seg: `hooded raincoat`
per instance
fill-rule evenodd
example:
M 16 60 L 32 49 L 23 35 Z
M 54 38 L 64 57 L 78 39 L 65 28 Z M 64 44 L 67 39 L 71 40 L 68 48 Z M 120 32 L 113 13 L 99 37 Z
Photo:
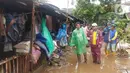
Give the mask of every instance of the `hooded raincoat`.
M 66 31 L 67 27 L 66 24 L 62 24 L 62 27 L 60 28 L 56 37 L 57 40 L 60 41 L 60 46 L 62 46 L 63 47 L 68 45 L 67 38 L 67 29 Z
M 83 28 L 79 28 L 81 29 L 75 29 L 72 34 L 71 41 L 70 39 L 70 44 L 68 45 L 72 46 L 76 46 L 75 53 L 77 54 L 81 54 L 86 53 L 86 46 L 88 43 L 88 41 L 85 34 L 83 30 Z

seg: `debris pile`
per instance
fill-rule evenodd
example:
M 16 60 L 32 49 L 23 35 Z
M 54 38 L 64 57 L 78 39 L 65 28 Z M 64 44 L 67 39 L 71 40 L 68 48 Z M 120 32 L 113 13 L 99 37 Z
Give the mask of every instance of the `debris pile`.
M 117 56 L 119 57 L 128 58 L 129 56 L 128 52 L 124 49 L 118 49 L 117 52 Z
M 50 60 L 50 65 L 53 66 L 58 66 L 59 67 L 64 66 L 70 63 L 67 62 L 67 56 L 70 56 L 71 52 L 71 49 L 70 48 L 66 48 L 64 49 L 56 49 L 52 55 L 51 59 Z

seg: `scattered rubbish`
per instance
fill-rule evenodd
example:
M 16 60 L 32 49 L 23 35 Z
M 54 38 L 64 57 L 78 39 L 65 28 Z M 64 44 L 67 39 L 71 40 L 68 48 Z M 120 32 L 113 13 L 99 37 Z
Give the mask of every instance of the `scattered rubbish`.
M 67 57 L 71 55 L 71 49 L 68 47 L 64 49 L 56 49 L 52 55 L 51 58 L 50 62 L 51 64 L 49 65 L 56 67 L 60 67 L 68 65 L 68 63 L 66 59 L 67 59 Z
M 124 49 L 118 49 L 117 52 L 117 56 L 123 58 L 128 58 L 129 56 L 128 52 Z
M 119 48 L 124 49 L 130 49 L 130 44 L 128 43 L 118 43 L 117 46 L 118 49 L 121 49 Z

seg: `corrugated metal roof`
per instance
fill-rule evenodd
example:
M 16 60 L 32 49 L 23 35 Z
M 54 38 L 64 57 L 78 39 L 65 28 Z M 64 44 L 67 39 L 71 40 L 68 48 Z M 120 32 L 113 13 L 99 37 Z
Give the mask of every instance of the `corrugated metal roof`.
M 44 3 L 42 4 L 38 7 L 40 10 L 40 12 L 42 12 L 48 15 L 56 17 L 62 20 L 65 20 L 67 18 L 63 15 L 62 14 L 59 8 L 51 4 L 45 3 Z
M 30 12 L 32 11 L 33 4 L 33 0 L 0 0 L 0 8 L 3 8 L 4 10 L 4 12 L 18 12 L 16 13 Z M 51 4 L 47 3 L 42 3 L 44 4 L 39 4 L 41 5 L 36 7 L 39 9 L 40 9 L 40 11 L 48 15 L 54 16 L 64 20 L 66 20 L 67 16 L 68 16 L 67 13 L 62 11 L 57 7 Z M 69 13 L 69 19 L 73 21 L 82 21 L 78 19 L 73 16 L 72 17 Z
M 3 8 L 5 12 L 28 12 L 32 11 L 32 6 L 33 8 L 32 4 L 33 6 L 33 1 L 31 0 L 0 0 L 0 8 Z
M 64 20 L 66 20 L 67 16 L 69 19 L 70 20 L 75 22 L 78 21 L 82 23 L 83 23 L 83 21 L 78 19 L 75 17 L 65 12 L 64 12 L 57 7 L 51 4 L 47 3 L 44 3 L 39 6 L 40 7 L 40 11 L 48 15 L 54 16 Z

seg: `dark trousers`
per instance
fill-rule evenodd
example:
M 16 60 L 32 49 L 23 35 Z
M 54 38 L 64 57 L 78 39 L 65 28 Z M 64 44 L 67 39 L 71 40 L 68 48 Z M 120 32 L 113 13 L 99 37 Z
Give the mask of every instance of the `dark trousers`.
M 99 45 L 91 45 L 91 49 L 93 60 L 93 62 L 100 62 L 101 60 L 101 54 L 100 47 L 97 46 Z

